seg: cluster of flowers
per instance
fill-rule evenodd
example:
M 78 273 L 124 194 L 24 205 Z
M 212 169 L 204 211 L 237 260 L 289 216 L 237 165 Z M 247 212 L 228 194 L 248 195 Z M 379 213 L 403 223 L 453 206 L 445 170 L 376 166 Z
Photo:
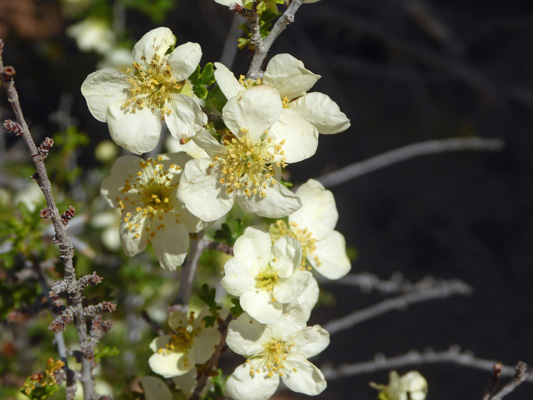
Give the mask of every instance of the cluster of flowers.
M 123 156 L 116 161 L 108 178 L 102 183 L 101 192 L 108 204 L 121 210 L 120 237 L 124 252 L 131 257 L 143 251 L 150 241 L 162 268 L 173 270 L 183 263 L 189 246 L 189 234 L 204 230 L 228 213 L 236 202 L 245 212 L 277 220 L 266 230 L 249 226 L 234 244 L 234 257 L 226 263 L 221 284 L 228 294 L 238 297 L 244 313 L 230 323 L 226 340 L 229 348 L 248 359 L 227 380 L 227 394 L 236 399 L 268 399 L 276 390 L 281 379 L 291 390 L 315 396 L 326 388 L 325 376 L 306 359 L 319 353 L 329 344 L 329 334 L 319 326 L 307 326 L 311 311 L 318 299 L 319 288 L 311 270 L 331 279 L 337 279 L 348 273 L 350 266 L 343 236 L 335 230 L 338 215 L 333 195 L 317 181 L 310 180 L 293 193 L 281 181 L 282 167 L 311 157 L 317 150 L 319 133 L 332 134 L 346 130 L 350 124 L 335 102 L 323 93 L 308 92 L 320 77 L 307 70 L 302 62 L 287 54 L 277 55 L 271 59 L 261 80 L 236 79 L 232 72 L 220 63 L 216 63 L 215 79 L 227 100 L 219 116 L 226 126 L 220 130 L 207 129 L 208 117 L 201 107 L 205 105 L 195 94 L 189 78 L 197 69 L 202 53 L 199 44 L 187 43 L 174 48 L 175 38 L 169 28 L 157 28 L 147 33 L 133 48 L 133 67 L 125 71 L 103 69 L 90 74 L 81 87 L 93 117 L 108 124 L 112 140 L 135 155 L 151 151 L 158 145 L 163 122 L 172 136 L 183 142 L 191 141 L 204 150 L 202 158 L 194 158 L 185 153 L 163 154 L 145 159 L 135 156 Z M 196 366 L 209 360 L 221 338 L 218 328 L 205 326 L 205 311 L 198 315 L 175 312 L 168 318 L 172 334 L 156 338 L 150 346 L 154 352 L 148 363 L 155 373 L 174 380 L 186 395 L 194 386 Z

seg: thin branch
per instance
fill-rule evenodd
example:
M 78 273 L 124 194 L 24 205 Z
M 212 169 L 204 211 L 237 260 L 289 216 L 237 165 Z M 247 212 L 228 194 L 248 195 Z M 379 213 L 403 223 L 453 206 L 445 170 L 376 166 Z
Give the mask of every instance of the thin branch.
M 433 364 L 448 363 L 460 365 L 471 368 L 485 371 L 492 372 L 495 364 L 499 361 L 476 358 L 472 353 L 465 351 L 461 351 L 459 346 L 453 345 L 448 350 L 440 352 L 436 352 L 431 349 L 426 350 L 422 352 L 415 350 L 403 355 L 388 358 L 382 355 L 377 355 L 373 360 L 345 365 L 334 368 L 326 366 L 320 368 L 327 379 L 332 380 L 380 371 L 426 364 Z M 501 372 L 501 376 L 505 376 L 510 377 L 515 375 L 515 368 L 510 366 L 502 365 Z M 533 379 L 530 375 L 527 380 L 533 383 Z
M 451 280 L 438 283 L 432 287 L 425 288 L 420 290 L 393 298 L 385 300 L 367 308 L 362 310 L 358 310 L 336 320 L 331 321 L 324 325 L 324 329 L 333 334 L 349 328 L 361 322 L 374 318 L 390 311 L 404 309 L 409 305 L 430 300 L 449 297 L 455 295 L 468 295 L 472 293 L 472 288 L 460 280 Z
M 262 65 L 272 45 L 277 38 L 294 19 L 295 14 L 303 3 L 303 0 L 292 0 L 290 4 L 281 17 L 278 19 L 267 37 L 257 46 L 246 77 L 254 80 L 262 77 Z
M 168 311 L 170 312 L 178 309 L 186 314 L 192 291 L 194 278 L 198 265 L 199 260 L 203 250 L 207 248 L 209 244 L 208 240 L 202 238 L 203 232 L 198 233 L 196 238 L 191 238 L 190 251 L 182 268 L 180 279 L 180 283 L 177 295 Z
M 0 38 L 0 78 L 6 91 L 7 97 L 15 114 L 17 122 L 7 120 L 3 126 L 8 130 L 22 137 L 28 148 L 38 173 L 33 176 L 41 188 L 47 204 L 46 217 L 51 219 L 55 230 L 53 241 L 58 244 L 60 251 L 60 258 L 64 265 L 64 279 L 67 284 L 75 286 L 77 282 L 73 261 L 74 250 L 66 231 L 66 226 L 56 205 L 52 192 L 44 161 L 53 142 L 48 139 L 37 148 L 24 117 L 20 104 L 17 90 L 14 83 L 15 69 L 9 66 L 4 66 L 2 59 L 4 43 Z M 80 379 L 84 392 L 84 400 L 90 400 L 95 396 L 92 369 L 94 365 L 93 356 L 94 349 L 91 344 L 88 335 L 85 315 L 82 303 L 83 297 L 81 291 L 74 291 L 70 298 L 75 317 L 75 323 L 80 344 L 84 356 L 81 361 L 82 366 Z
M 190 400 L 199 400 L 202 392 L 212 371 L 216 366 L 221 355 L 224 349 L 228 328 L 230 323 L 234 319 L 233 315 L 229 314 L 225 320 L 219 320 L 219 328 L 221 335 L 221 339 L 219 343 L 216 347 L 214 353 L 204 368 L 198 371 L 197 378 L 197 383 L 193 393 L 190 398 Z
M 237 41 L 241 36 L 242 32 L 239 28 L 239 25 L 243 22 L 243 18 L 239 15 L 235 14 L 232 20 L 232 24 L 228 32 L 220 59 L 221 63 L 231 70 L 237 53 Z
M 474 150 L 475 151 L 501 151 L 506 143 L 500 139 L 488 139 L 472 137 L 473 138 L 456 138 L 437 140 L 432 140 L 423 142 L 415 143 L 377 155 L 366 160 L 349 165 L 340 169 L 317 178 L 326 187 L 330 188 L 365 174 L 417 156 L 456 151 Z
M 523 362 L 518 362 L 515 368 L 516 372 L 515 377 L 498 392 L 494 396 L 489 399 L 492 400 L 500 400 L 512 392 L 520 385 L 527 380 L 533 380 L 533 370 L 528 370 L 528 365 Z
M 384 294 L 401 293 L 406 293 L 431 287 L 439 282 L 434 278 L 429 276 L 416 283 L 413 283 L 404 278 L 403 274 L 399 272 L 394 273 L 389 280 L 383 280 L 373 274 L 366 272 L 355 274 L 349 274 L 338 280 L 333 280 L 321 279 L 319 283 L 333 285 L 356 286 L 364 293 L 369 293 L 372 291 L 376 291 Z

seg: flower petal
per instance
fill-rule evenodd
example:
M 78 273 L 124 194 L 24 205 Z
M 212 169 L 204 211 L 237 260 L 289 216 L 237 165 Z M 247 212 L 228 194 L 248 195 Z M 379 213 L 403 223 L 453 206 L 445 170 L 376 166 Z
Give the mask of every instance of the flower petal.
M 350 121 L 344 113 L 340 111 L 339 106 L 328 96 L 322 93 L 314 92 L 305 95 L 290 103 L 290 109 L 296 111 L 317 128 L 319 133 L 326 134 L 333 134 L 342 132 L 348 129 L 351 125 Z
M 214 75 L 218 85 L 225 96 L 228 99 L 235 96 L 244 89 L 231 71 L 225 66 L 221 63 L 214 62 L 216 69 Z
M 271 379 L 265 374 L 255 373 L 252 375 L 249 364 L 243 364 L 235 369 L 233 373 L 228 379 L 226 383 L 226 391 L 229 396 L 236 400 L 267 400 L 274 394 L 279 385 L 279 375 L 274 375 Z
M 289 278 L 285 279 L 281 279 L 276 285 L 273 290 L 273 294 L 276 300 L 281 303 L 289 303 L 293 301 L 299 297 L 305 290 L 309 282 L 312 278 L 311 272 L 307 271 L 298 270 Z
M 301 207 L 301 202 L 298 196 L 276 181 L 273 185 L 267 183 L 267 187 L 265 190 L 267 196 L 263 197 L 258 194 L 256 195 L 247 196 L 243 194 L 236 194 L 235 197 L 237 203 L 243 210 L 249 213 L 255 213 L 261 216 L 271 218 L 281 218 L 290 215 Z
M 313 73 L 305 68 L 303 62 L 288 54 L 280 54 L 273 57 L 268 64 L 264 76 L 264 82 L 275 87 L 279 92 L 283 100 L 286 97 L 291 100 L 304 94 L 320 79 L 320 76 Z
M 198 67 L 202 54 L 201 46 L 198 43 L 188 42 L 177 47 L 169 56 L 167 61 L 171 67 L 173 77 L 179 81 L 186 80 Z
M 203 127 L 207 122 L 207 117 L 198 104 L 189 96 L 182 94 L 177 94 L 172 96 L 172 100 L 170 103 L 171 110 L 170 114 L 165 115 L 165 121 L 172 136 L 177 139 L 181 139 L 185 137 L 191 137 Z
M 283 109 L 280 118 L 271 128 L 268 133 L 268 137 L 272 138 L 274 143 L 283 143 L 284 161 L 290 164 L 304 160 L 315 154 L 318 146 L 318 132 L 314 126 L 308 122 L 300 115 L 296 112 L 290 109 Z
M 221 285 L 228 294 L 239 297 L 243 294 L 254 289 L 256 283 L 255 280 L 255 269 L 250 268 L 249 264 L 238 257 L 234 257 L 224 264 L 224 270 L 225 274 L 221 281 Z
M 140 383 L 144 391 L 144 396 L 145 400 L 172 400 L 173 398 L 172 394 L 170 390 L 163 380 L 153 376 L 146 376 L 140 379 Z
M 168 321 L 169 326 L 173 331 L 177 331 L 179 327 L 185 327 L 188 325 L 189 321 L 188 316 L 184 313 L 182 311 L 176 310 L 170 314 Z
M 135 211 L 135 206 L 128 205 L 122 212 L 126 213 L 130 212 L 131 216 L 126 223 L 125 219 L 121 219 L 119 231 L 121 243 L 124 251 L 128 256 L 133 256 L 145 250 L 147 242 L 146 228 L 149 227 L 149 218 L 143 218 L 141 213 Z
M 183 263 L 189 247 L 189 234 L 187 229 L 173 212 L 160 213 L 159 219 L 154 218 L 154 221 L 150 230 L 150 240 L 162 268 L 168 270 L 174 270 Z
M 258 322 L 246 313 L 243 313 L 235 320 L 230 323 L 226 340 L 227 344 L 232 351 L 240 355 L 247 357 L 260 353 L 264 350 L 261 339 L 265 331 L 266 326 Z
M 300 264 L 302 255 L 300 242 L 292 237 L 284 236 L 277 240 L 272 247 L 272 255 L 273 259 L 270 264 L 278 271 L 278 276 L 281 278 L 288 278 L 293 275 L 294 271 Z
M 208 361 L 214 353 L 216 346 L 220 343 L 221 339 L 221 335 L 217 327 L 210 327 L 208 328 L 204 327 L 198 334 L 194 339 L 194 342 L 192 346 L 189 351 L 189 357 L 192 364 L 202 364 Z
M 302 294 L 285 308 L 284 312 L 288 312 L 288 308 L 295 307 L 299 305 L 305 304 L 309 304 L 309 314 L 306 319 L 304 317 L 306 323 L 309 318 L 311 309 L 315 307 L 316 303 L 318 302 L 319 294 L 319 287 L 317 281 L 314 277 L 309 280 L 306 288 Z
M 230 210 L 234 202 L 233 196 L 226 194 L 226 190 L 218 181 L 219 177 L 211 171 L 209 165 L 212 161 L 209 159 L 190 160 L 186 165 L 182 174 L 178 191 L 178 197 L 192 214 L 205 221 L 214 221 L 223 216 Z
M 216 155 L 227 152 L 226 151 L 225 147 L 218 142 L 206 129 L 202 129 L 197 132 L 195 136 L 193 136 L 192 141 L 205 151 L 209 156 L 209 157 L 214 158 Z
M 253 144 L 258 142 L 263 134 L 277 121 L 281 114 L 282 106 L 278 92 L 273 87 L 266 85 L 260 85 L 242 92 L 228 100 L 222 111 L 223 117 L 227 127 L 238 137 L 242 137 L 247 131 Z
M 346 246 L 344 236 L 337 231 L 333 231 L 324 239 L 316 242 L 316 250 L 312 253 L 308 255 L 307 259 L 313 266 L 317 272 L 329 279 L 339 279 L 348 273 L 351 268 L 351 263 L 346 253 Z M 320 266 L 316 261 L 316 257 L 321 262 Z
M 169 378 L 181 375 L 187 372 L 190 368 L 184 370 L 183 363 L 184 353 L 173 352 L 167 353 L 169 354 L 161 353 L 162 354 L 156 352 L 148 359 L 149 365 L 153 372 L 157 373 L 165 378 Z
M 321 240 L 333 231 L 338 221 L 338 213 L 334 197 L 332 192 L 325 189 L 321 183 L 313 179 L 309 179 L 305 184 L 301 185 L 296 192 L 302 202 L 302 207 L 294 213 L 289 216 L 289 222 L 294 222 L 298 224 L 297 228 L 302 229 L 307 228 L 312 234 L 315 239 Z
M 110 105 L 114 104 L 118 104 L 122 105 L 126 100 L 129 86 L 128 77 L 124 74 L 114 69 L 106 68 L 101 70 L 91 73 L 84 81 L 81 87 L 81 91 L 87 102 L 88 107 L 91 113 L 99 122 L 107 122 L 107 111 Z
M 134 60 L 138 63 L 144 65 L 148 64 L 153 58 L 156 55 L 162 58 L 170 47 L 175 43 L 176 39 L 169 28 L 164 27 L 160 27 L 147 32 L 135 45 L 132 52 Z
M 250 269 L 255 267 L 257 270 L 266 266 L 270 261 L 271 256 L 272 242 L 269 234 L 263 230 L 252 227 L 247 227 L 244 234 L 237 239 L 234 246 L 234 256 L 247 263 Z
M 111 170 L 111 175 L 104 180 L 100 188 L 100 192 L 103 197 L 111 207 L 118 207 L 117 197 L 121 195 L 121 191 L 130 175 L 136 176 L 137 172 L 141 170 L 140 163 L 142 159 L 136 156 L 123 156 L 116 160 Z
M 113 104 L 108 108 L 107 119 L 111 137 L 116 144 L 133 153 L 140 154 L 153 150 L 156 146 L 159 140 L 161 132 L 161 120 L 148 107 L 141 110 L 137 110 L 134 113 L 123 110 L 121 104 Z
M 197 383 L 196 381 L 197 371 L 195 368 L 182 375 L 171 378 L 173 382 L 180 391 L 184 394 L 186 399 L 190 398 L 192 394 Z M 153 399 L 156 400 L 164 400 L 162 399 Z
M 297 370 L 284 375 L 282 379 L 285 384 L 290 390 L 308 395 L 317 395 L 324 391 L 327 386 L 324 375 L 322 373 L 318 368 L 304 358 L 303 357 L 294 355 L 286 362 L 286 366 Z
M 304 356 L 306 358 L 314 356 L 322 352 L 326 348 L 327 348 L 330 342 L 330 336 L 328 332 L 319 325 L 315 325 L 313 326 L 304 328 L 291 337 L 294 342 L 293 352 Z
M 272 301 L 270 293 L 264 290 L 254 290 L 244 293 L 240 298 L 240 304 L 243 310 L 247 312 L 254 319 L 263 324 L 269 324 L 277 322 L 282 314 L 282 305 L 276 301 Z

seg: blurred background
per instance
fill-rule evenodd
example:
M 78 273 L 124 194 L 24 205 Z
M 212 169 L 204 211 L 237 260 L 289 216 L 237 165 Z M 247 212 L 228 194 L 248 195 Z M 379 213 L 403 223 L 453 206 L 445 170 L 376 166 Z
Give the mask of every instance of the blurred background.
M 389 313 L 333 335 L 330 347 L 312 362 L 337 366 L 370 360 L 379 352 L 391 357 L 416 349 L 446 350 L 452 343 L 474 352 L 476 356 L 515 365 L 518 360 L 533 363 L 531 308 L 533 301 L 533 156 L 533 10 L 528 1 L 521 1 L 327 0 L 301 7 L 294 22 L 275 43 L 269 55 L 287 52 L 302 60 L 307 68 L 322 76 L 313 89 L 328 94 L 352 120 L 351 129 L 338 135 L 322 135 L 316 156 L 289 168 L 292 182 L 301 183 L 347 165 L 411 143 L 457 137 L 502 138 L 506 144 L 502 152 L 452 152 L 414 158 L 332 187 L 340 214 L 337 230 L 344 234 L 354 259 L 352 273 L 369 272 L 387 280 L 396 272 L 415 282 L 429 275 L 445 279 L 459 278 L 473 288 L 473 295 L 430 301 Z M 99 198 L 99 186 L 120 150 L 109 141 L 108 127 L 92 118 L 79 89 L 86 76 L 100 67 L 119 63 L 143 34 L 159 25 L 171 27 L 179 43 L 197 41 L 203 49 L 202 65 L 223 58 L 237 75 L 246 73 L 249 63 L 248 51 L 224 52 L 227 36 L 238 24 L 229 10 L 211 0 L 82 0 L 74 1 L 0 0 L 0 37 L 5 40 L 4 63 L 14 66 L 22 107 L 37 143 L 47 135 L 56 141 L 47 163 L 60 206 L 76 205 L 78 220 L 68 228 L 77 244 L 77 263 L 80 274 L 96 270 L 105 283 L 86 292 L 90 301 L 110 300 L 118 303 L 117 312 L 109 316 L 116 325 L 102 342 L 101 383 L 121 398 L 130 398 L 139 387 L 135 378 L 148 374 L 148 344 L 155 334 L 139 314 L 145 309 L 154 320 L 164 323 L 164 309 L 176 292 L 175 274 L 163 272 L 149 253 L 131 259 L 122 254 L 113 238 L 115 216 Z M 37 215 L 43 201 L 30 178 L 34 170 L 22 140 L 3 131 L 0 137 L 0 309 L 2 321 L 0 337 L 0 398 L 13 398 L 27 375 L 44 369 L 46 359 L 57 356 L 51 344 L 53 336 L 46 328 L 52 319 L 48 311 L 13 313 L 23 308 L 39 308 L 42 289 L 33 271 L 36 262 L 51 260 L 44 268 L 47 280 L 58 280 L 62 273 L 55 249 L 49 246 L 51 229 Z M 491 374 L 448 363 L 399 369 L 400 374 L 417 368 L 429 381 L 429 400 L 480 399 Z M 384 295 L 330 282 L 324 283 L 321 301 L 309 324 L 321 324 L 384 300 Z M 332 380 L 319 399 L 376 399 L 377 393 L 367 382 L 387 383 L 388 371 Z M 200 278 L 213 283 L 222 264 L 220 254 L 206 253 Z M 533 386 L 525 383 L 508 398 L 532 398 Z M 3 93 L 0 97 L 0 118 L 5 119 L 13 116 Z M 68 342 L 77 342 L 73 327 L 65 332 Z M 226 366 L 238 365 L 242 358 L 221 360 Z

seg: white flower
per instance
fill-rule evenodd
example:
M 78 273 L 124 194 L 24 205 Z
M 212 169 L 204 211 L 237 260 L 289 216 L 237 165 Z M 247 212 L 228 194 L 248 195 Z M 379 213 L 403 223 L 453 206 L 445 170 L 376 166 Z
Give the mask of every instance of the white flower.
M 112 167 L 111 176 L 104 180 L 101 187 L 101 194 L 110 205 L 120 209 L 122 213 L 120 225 L 120 237 L 123 248 L 127 255 L 133 256 L 143 251 L 146 247 L 147 243 L 151 242 L 162 267 L 166 269 L 173 270 L 183 262 L 189 246 L 189 232 L 195 232 L 205 228 L 205 224 L 189 213 L 178 199 L 176 194 L 183 166 L 191 158 L 184 153 L 159 155 L 156 159 L 151 158 L 146 161 L 136 156 L 125 156 L 118 159 Z
M 234 248 L 234 257 L 224 265 L 225 275 L 221 283 L 228 294 L 240 297 L 240 304 L 243 310 L 261 323 L 274 323 L 282 316 L 283 305 L 293 302 L 306 290 L 309 281 L 312 277 L 311 273 L 300 268 L 301 252 L 298 241 L 285 236 L 277 241 L 273 245 L 269 234 L 253 227 L 248 227 L 242 236 L 237 239 Z
M 67 33 L 71 38 L 75 39 L 78 47 L 82 51 L 87 52 L 93 50 L 101 54 L 104 54 L 111 49 L 115 41 L 115 35 L 112 30 L 110 30 L 106 22 L 101 20 L 87 19 L 67 28 Z
M 102 229 L 101 236 L 102 243 L 109 249 L 116 252 L 121 246 L 119 231 L 121 218 L 121 212 L 117 209 L 112 209 L 114 210 L 101 212 L 95 215 L 90 218 L 90 225 L 98 229 Z
M 327 386 L 323 373 L 306 359 L 323 351 L 329 344 L 329 333 L 319 326 L 307 327 L 300 317 L 300 312 L 283 314 L 278 323 L 266 325 L 261 324 L 245 313 L 230 323 L 226 342 L 231 350 L 246 357 L 247 361 L 236 369 L 228 379 L 226 385 L 227 394 L 236 400 L 265 400 L 271 397 L 278 387 L 280 378 L 288 388 L 296 392 L 312 395 L 319 395 Z
M 111 136 L 116 143 L 132 153 L 139 154 L 153 150 L 158 143 L 161 132 L 161 121 L 164 120 L 171 134 L 178 139 L 194 135 L 207 121 L 207 117 L 193 98 L 192 85 L 187 79 L 196 69 L 202 54 L 200 45 L 190 42 L 179 46 L 167 55 L 167 51 L 175 42 L 175 38 L 170 29 L 161 27 L 153 30 L 144 35 L 133 49 L 133 69 L 128 69 L 127 73 L 107 68 L 92 73 L 84 81 L 81 90 L 86 99 L 90 111 L 97 120 L 108 123 Z
M 149 367 L 156 373 L 166 378 L 181 376 L 185 374 L 195 367 L 196 364 L 202 364 L 208 361 L 213 354 L 215 349 L 221 338 L 220 332 L 216 326 L 210 327 L 206 327 L 203 317 L 209 314 L 203 311 L 196 319 L 191 311 L 189 318 L 182 311 L 175 311 L 170 315 L 168 323 L 174 333 L 155 338 L 149 346 L 155 352 L 149 359 Z M 187 384 L 188 389 L 190 389 L 190 385 Z
M 417 371 L 411 371 L 400 377 L 396 371 L 391 371 L 389 375 L 389 385 L 383 385 L 371 382 L 370 385 L 376 389 L 381 391 L 379 395 L 381 400 L 425 400 L 428 392 L 428 387 L 426 379 Z
M 247 212 L 273 218 L 286 216 L 300 208 L 300 201 L 297 196 L 280 183 L 282 165 L 297 162 L 313 156 L 318 144 L 318 134 L 315 128 L 297 113 L 281 114 L 282 107 L 278 92 L 267 84 L 243 92 L 229 100 L 222 111 L 224 122 L 230 131 L 223 137 L 221 145 L 205 128 L 192 139 L 212 157 L 191 161 L 186 165 L 178 194 L 191 213 L 206 221 L 213 221 L 225 215 L 232 207 L 235 202 Z
M 347 274 L 351 268 L 351 264 L 346 252 L 346 246 L 344 236 L 334 229 L 339 219 L 334 197 L 331 191 L 325 189 L 320 182 L 310 179 L 296 191 L 302 202 L 302 207 L 288 217 L 289 225 L 280 219 L 270 226 L 270 230 L 273 240 L 283 236 L 290 236 L 299 240 L 302 248 L 302 266 L 306 267 L 313 266 L 317 272 L 330 279 L 338 279 Z
M 144 400 L 173 400 L 173 396 L 170 390 L 166 384 L 159 378 L 152 376 L 146 376 L 140 379 L 140 383 L 144 391 Z
M 245 80 L 243 76 L 237 81 L 232 72 L 221 63 L 215 63 L 216 68 L 215 75 L 217 82 L 225 96 L 229 99 L 243 90 L 263 84 L 271 85 L 277 89 L 283 102 L 284 111 L 299 114 L 316 127 L 319 133 L 326 134 L 332 134 L 344 131 L 350 127 L 350 121 L 335 102 L 328 96 L 322 93 L 316 92 L 307 93 L 314 85 L 320 77 L 305 68 L 301 61 L 288 54 L 280 54 L 273 57 L 268 64 L 262 80 L 255 81 Z

